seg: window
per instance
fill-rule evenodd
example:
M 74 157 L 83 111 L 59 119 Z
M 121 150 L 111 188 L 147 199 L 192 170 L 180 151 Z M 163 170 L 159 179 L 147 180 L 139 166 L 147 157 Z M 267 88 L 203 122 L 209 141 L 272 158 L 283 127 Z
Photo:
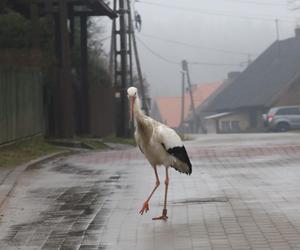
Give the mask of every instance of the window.
M 295 107 L 293 108 L 283 108 L 278 110 L 276 114 L 277 115 L 300 115 L 300 113 L 299 108 Z
M 231 127 L 232 131 L 240 131 L 240 128 L 239 121 L 231 121 Z
M 222 121 L 221 124 L 221 130 L 225 132 L 229 132 L 230 130 L 230 122 L 228 121 Z
M 278 110 L 278 108 L 271 108 L 268 113 L 268 115 L 274 115 Z

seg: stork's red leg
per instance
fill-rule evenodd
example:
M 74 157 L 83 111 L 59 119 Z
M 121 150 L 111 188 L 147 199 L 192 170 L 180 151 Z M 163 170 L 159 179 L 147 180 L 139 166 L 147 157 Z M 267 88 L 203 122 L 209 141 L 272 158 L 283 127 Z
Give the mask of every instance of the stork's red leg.
M 167 212 L 167 198 L 168 188 L 169 182 L 168 167 L 166 167 L 166 171 L 165 186 L 165 193 L 164 202 L 164 206 L 162 214 L 162 216 L 156 217 L 152 219 L 154 220 L 166 220 L 168 219 Z
M 149 211 L 149 205 L 148 203 L 153 195 L 155 191 L 158 187 L 160 184 L 159 177 L 158 175 L 156 166 L 153 166 L 155 174 L 156 179 L 156 183 L 154 188 L 151 193 L 147 199 L 144 203 L 142 208 L 139 212 L 142 216 L 144 212 L 145 212 L 145 213 Z

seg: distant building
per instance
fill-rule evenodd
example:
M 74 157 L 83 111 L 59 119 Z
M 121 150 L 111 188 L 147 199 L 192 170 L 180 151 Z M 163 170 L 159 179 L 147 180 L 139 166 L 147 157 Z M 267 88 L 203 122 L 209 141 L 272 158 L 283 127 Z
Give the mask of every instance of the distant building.
M 295 29 L 295 37 L 275 42 L 269 47 L 241 73 L 231 78 L 216 90 L 215 94 L 199 107 L 197 111 L 198 115 L 206 114 L 206 124 L 209 131 L 213 131 L 218 133 L 241 132 L 259 131 L 263 130 L 262 114 L 268 111 L 271 107 L 281 105 L 300 105 L 300 29 Z
M 186 93 L 184 99 L 184 121 L 182 125 L 181 120 L 181 101 L 182 97 L 180 96 L 162 97 L 158 97 L 154 98 L 154 99 L 151 111 L 151 116 L 159 121 L 164 123 L 172 128 L 186 132 L 196 132 L 200 129 L 196 127 L 196 131 L 192 131 L 191 119 L 189 120 L 186 118 L 193 117 L 191 107 L 191 102 L 189 93 Z M 199 107 L 221 84 L 221 82 L 213 82 L 215 83 L 193 85 L 193 95 L 195 108 Z

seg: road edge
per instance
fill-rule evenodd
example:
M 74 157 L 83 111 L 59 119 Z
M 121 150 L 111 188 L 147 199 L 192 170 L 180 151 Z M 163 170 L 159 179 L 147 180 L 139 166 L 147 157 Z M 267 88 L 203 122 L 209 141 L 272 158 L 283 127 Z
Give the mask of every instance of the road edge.
M 0 186 L 0 212 L 6 200 L 16 185 L 18 179 L 23 172 L 30 167 L 34 165 L 39 164 L 45 161 L 48 161 L 55 158 L 70 154 L 70 153 L 74 152 L 69 150 L 65 150 L 63 151 L 57 152 L 40 157 L 18 166 L 7 175 L 4 180 Z

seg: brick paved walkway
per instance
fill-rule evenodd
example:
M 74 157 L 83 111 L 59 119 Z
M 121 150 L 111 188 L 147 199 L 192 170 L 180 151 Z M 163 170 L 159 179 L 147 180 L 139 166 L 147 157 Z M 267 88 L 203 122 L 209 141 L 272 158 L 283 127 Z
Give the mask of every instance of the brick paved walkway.
M 0 207 L 3 202 L 4 202 L 6 195 L 7 197 L 8 188 L 5 182 L 7 180 L 8 176 L 12 174 L 15 169 L 14 167 L 0 167 Z
M 24 175 L 5 207 L 0 224 L 0 249 L 106 249 L 129 250 L 209 249 L 300 249 L 300 134 L 264 134 L 260 135 L 237 135 L 203 136 L 194 141 L 186 142 L 194 167 L 192 176 L 182 175 L 175 171 L 170 171 L 169 204 L 168 208 L 169 218 L 167 222 L 150 220 L 155 216 L 160 215 L 163 203 L 163 184 L 159 187 L 150 204 L 150 211 L 142 217 L 137 213 L 154 184 L 154 173 L 137 149 L 80 154 L 29 169 Z M 164 177 L 164 169 L 160 167 L 161 184 Z

